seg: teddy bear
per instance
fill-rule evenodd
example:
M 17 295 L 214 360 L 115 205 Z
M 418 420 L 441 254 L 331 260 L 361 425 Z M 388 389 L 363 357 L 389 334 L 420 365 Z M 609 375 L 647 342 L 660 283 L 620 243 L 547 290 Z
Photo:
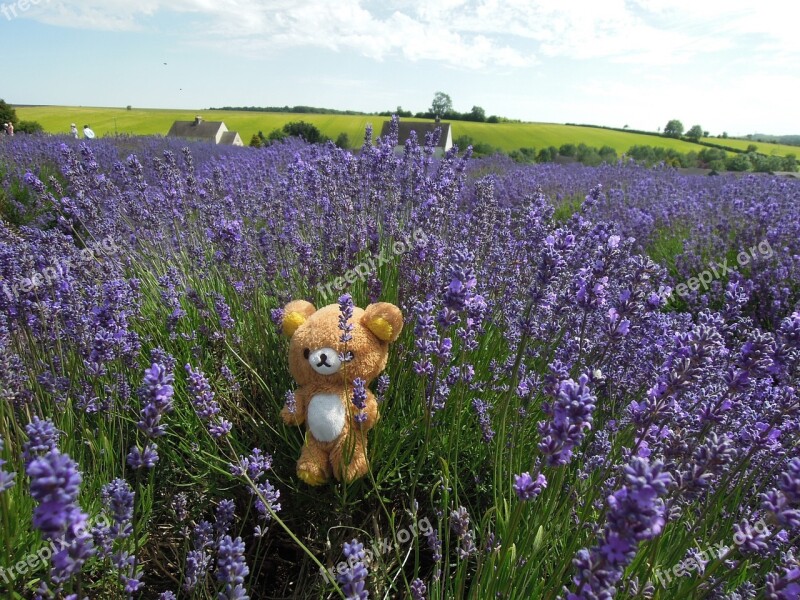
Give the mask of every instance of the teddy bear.
M 333 476 L 339 481 L 352 482 L 368 473 L 367 446 L 367 433 L 377 422 L 379 415 L 375 396 L 367 387 L 384 369 L 387 363 L 389 344 L 397 339 L 403 328 L 403 317 L 399 308 L 391 303 L 381 302 L 371 304 L 364 309 L 353 307 L 352 316 L 347 322 L 353 327 L 348 342 L 341 341 L 343 331 L 339 328 L 341 311 L 340 304 L 331 304 L 318 310 L 309 301 L 295 300 L 286 305 L 283 311 L 282 333 L 289 338 L 289 369 L 298 386 L 294 393 L 294 402 L 283 407 L 281 417 L 287 425 L 306 425 L 305 441 L 297 465 L 297 476 L 309 485 L 322 485 Z M 359 410 L 353 403 L 354 381 L 359 379 L 366 396 L 363 410 Z

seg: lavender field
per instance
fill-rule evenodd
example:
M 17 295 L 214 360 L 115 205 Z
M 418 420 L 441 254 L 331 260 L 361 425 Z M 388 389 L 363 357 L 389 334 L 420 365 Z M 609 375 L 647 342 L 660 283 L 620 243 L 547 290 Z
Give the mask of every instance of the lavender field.
M 435 160 L 430 139 L 397 156 L 391 136 L 373 141 L 369 131 L 359 153 L 292 140 L 263 148 L 219 148 L 158 138 L 108 138 L 90 141 L 19 135 L 0 142 L 0 591 L 8 598 L 266 599 L 270 598 L 799 599 L 800 590 L 800 181 L 766 175 L 699 177 L 624 163 L 599 167 L 517 164 L 505 158 L 475 159 L 455 151 Z M 401 308 L 406 324 L 373 388 L 382 418 L 369 434 L 369 474 L 358 481 L 309 487 L 294 472 L 305 434 L 278 416 L 296 386 L 287 366 L 288 342 L 281 334 L 282 308 L 296 298 L 321 306 L 391 302 Z

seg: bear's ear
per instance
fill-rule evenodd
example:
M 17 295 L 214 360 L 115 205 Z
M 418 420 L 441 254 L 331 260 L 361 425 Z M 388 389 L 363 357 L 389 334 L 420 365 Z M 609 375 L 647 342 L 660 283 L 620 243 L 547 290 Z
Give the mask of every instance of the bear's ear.
M 296 300 L 287 304 L 284 308 L 284 312 L 282 324 L 282 333 L 288 337 L 292 337 L 296 331 L 312 314 L 316 312 L 314 305 L 304 300 Z
M 380 303 L 370 304 L 365 310 L 361 323 L 371 331 L 376 337 L 385 342 L 394 342 L 399 336 L 403 327 L 403 317 L 399 308 L 391 303 L 379 302 Z

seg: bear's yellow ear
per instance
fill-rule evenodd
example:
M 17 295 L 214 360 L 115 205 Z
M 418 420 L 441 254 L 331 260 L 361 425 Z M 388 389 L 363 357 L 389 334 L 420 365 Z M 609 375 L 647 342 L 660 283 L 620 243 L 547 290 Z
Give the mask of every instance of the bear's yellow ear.
M 282 324 L 282 333 L 288 337 L 292 337 L 296 331 L 316 310 L 314 305 L 304 300 L 296 300 L 287 304 L 284 308 L 284 312 Z
M 371 331 L 376 337 L 385 342 L 394 342 L 399 336 L 403 327 L 403 317 L 399 308 L 391 303 L 380 302 L 367 306 L 360 322 Z

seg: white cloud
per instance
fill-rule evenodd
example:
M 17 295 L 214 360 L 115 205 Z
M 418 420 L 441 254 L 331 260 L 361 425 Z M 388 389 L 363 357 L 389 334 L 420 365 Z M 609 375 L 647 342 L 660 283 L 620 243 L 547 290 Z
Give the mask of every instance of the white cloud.
M 46 0 L 29 15 L 51 24 L 91 29 L 130 30 L 145 28 L 149 17 L 165 12 L 189 15 L 193 20 L 186 25 L 198 40 L 225 39 L 229 48 L 241 47 L 245 51 L 277 52 L 286 48 L 309 46 L 356 53 L 379 61 L 395 55 L 412 61 L 433 60 L 463 68 L 524 67 L 537 63 L 534 53 L 542 59 L 559 57 L 577 60 L 595 60 L 658 65 L 687 63 L 702 55 L 732 49 L 768 54 L 774 63 L 790 65 L 800 56 L 800 38 L 793 29 L 798 9 L 790 7 L 779 13 L 746 0 L 606 0 L 598 3 L 575 0 L 329 0 L 138 0 Z

